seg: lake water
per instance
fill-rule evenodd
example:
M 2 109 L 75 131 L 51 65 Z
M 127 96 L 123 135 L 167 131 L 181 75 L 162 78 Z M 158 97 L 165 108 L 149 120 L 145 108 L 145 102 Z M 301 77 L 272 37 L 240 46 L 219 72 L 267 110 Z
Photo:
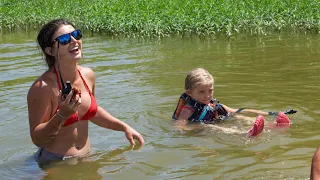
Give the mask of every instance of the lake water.
M 143 134 L 146 142 L 144 147 L 131 149 L 123 133 L 101 128 L 91 123 L 88 128 L 92 146 L 91 162 L 80 162 L 75 165 L 62 164 L 48 169 L 39 168 L 31 156 L 37 149 L 30 139 L 26 99 L 26 95 L 32 82 L 46 70 L 44 61 L 35 41 L 37 32 L 0 34 L 0 117 L 0 171 L 1 179 L 160 179 L 309 179 L 312 155 L 320 143 L 320 112 L 319 108 L 320 90 L 319 82 L 320 76 L 320 35 L 272 34 L 258 37 L 251 35 L 241 35 L 228 39 L 223 36 L 214 38 L 181 37 L 172 37 L 157 39 L 129 38 L 116 38 L 100 35 L 84 35 L 83 43 L 84 58 L 80 64 L 92 68 L 96 76 L 96 97 L 99 104 L 115 116 L 129 124 Z M 180 95 L 184 90 L 184 79 L 188 71 L 197 67 L 207 68 L 215 78 L 215 89 L 214 96 L 222 103 L 235 108 L 245 107 L 271 111 L 295 109 L 299 112 L 289 116 L 293 125 L 288 129 L 266 129 L 259 137 L 250 138 L 243 134 L 235 134 L 216 130 L 212 126 L 204 125 L 194 131 L 183 131 L 176 128 L 171 117 Z M 220 125 L 240 129 L 244 132 L 251 127 L 236 120 L 232 120 Z M 265 120 L 271 123 L 276 119 L 266 115 Z

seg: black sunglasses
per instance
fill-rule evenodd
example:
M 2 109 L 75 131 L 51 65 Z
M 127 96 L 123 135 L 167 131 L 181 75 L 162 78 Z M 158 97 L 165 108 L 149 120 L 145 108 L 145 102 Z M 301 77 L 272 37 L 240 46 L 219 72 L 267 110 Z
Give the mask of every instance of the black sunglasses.
M 82 38 L 82 34 L 80 30 L 78 29 L 74 30 L 73 32 L 61 35 L 55 39 L 52 43 L 52 45 L 56 42 L 58 41 L 61 45 L 66 45 L 71 42 L 71 36 L 75 38 L 77 40 L 81 39 Z

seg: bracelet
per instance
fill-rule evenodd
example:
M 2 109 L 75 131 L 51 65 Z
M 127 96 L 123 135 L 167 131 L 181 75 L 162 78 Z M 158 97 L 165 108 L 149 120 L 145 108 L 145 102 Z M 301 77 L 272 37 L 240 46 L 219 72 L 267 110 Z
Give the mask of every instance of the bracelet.
M 60 114 L 59 111 L 59 109 L 56 114 L 63 118 L 63 119 L 67 119 L 69 117 L 66 117 Z

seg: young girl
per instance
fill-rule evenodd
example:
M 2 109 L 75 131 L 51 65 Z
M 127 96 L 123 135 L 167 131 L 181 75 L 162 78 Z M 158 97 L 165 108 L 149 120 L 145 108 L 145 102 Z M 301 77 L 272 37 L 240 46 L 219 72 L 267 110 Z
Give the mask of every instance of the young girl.
M 278 126 L 289 126 L 290 122 L 289 118 L 282 112 L 278 113 L 270 112 L 266 112 L 258 110 L 252 109 L 246 109 L 242 108 L 238 109 L 231 108 L 223 104 L 219 104 L 219 102 L 213 98 L 214 87 L 213 89 L 214 80 L 210 73 L 206 70 L 201 68 L 196 68 L 189 72 L 185 80 L 185 92 L 181 95 L 177 106 L 172 118 L 177 120 L 177 124 L 181 125 L 185 125 L 188 121 L 184 121 L 187 120 L 194 122 L 200 122 L 208 124 L 214 124 L 226 119 L 227 117 L 232 116 L 242 119 L 246 117 L 240 115 L 240 113 L 253 113 L 258 114 L 253 126 L 249 129 L 248 134 L 252 136 L 256 136 L 260 134 L 263 130 L 264 126 L 264 119 L 263 115 L 277 115 L 276 124 Z M 285 112 L 288 113 L 295 113 L 294 110 Z

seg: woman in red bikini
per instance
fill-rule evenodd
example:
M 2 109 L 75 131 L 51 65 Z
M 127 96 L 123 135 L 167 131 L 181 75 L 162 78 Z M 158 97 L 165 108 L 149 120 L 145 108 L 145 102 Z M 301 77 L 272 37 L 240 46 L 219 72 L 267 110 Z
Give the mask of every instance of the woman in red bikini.
M 95 84 L 94 72 L 90 68 L 79 66 L 78 62 L 82 57 L 82 34 L 80 30 L 74 28 L 73 24 L 63 19 L 57 19 L 49 22 L 43 26 L 38 35 L 37 40 L 44 54 L 46 62 L 48 66 L 48 70 L 39 77 L 32 85 L 29 90 L 27 98 L 30 129 L 30 133 L 33 143 L 39 148 L 34 157 L 39 164 L 49 164 L 53 161 L 57 161 L 65 159 L 69 157 L 77 157 L 87 155 L 90 149 L 90 141 L 88 137 L 88 120 L 99 126 L 110 129 L 124 132 L 126 137 L 133 146 L 136 139 L 141 146 L 145 144 L 142 135 L 125 123 L 114 117 L 98 105 L 94 96 Z M 68 90 L 66 83 L 68 81 L 72 87 L 76 87 L 77 90 Z

